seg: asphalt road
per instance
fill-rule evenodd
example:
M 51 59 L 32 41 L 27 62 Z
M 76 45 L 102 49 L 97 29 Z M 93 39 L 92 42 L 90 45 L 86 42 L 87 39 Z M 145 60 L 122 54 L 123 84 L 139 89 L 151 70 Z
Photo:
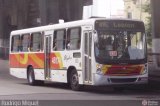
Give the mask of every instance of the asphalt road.
M 9 99 L 12 103 L 13 101 L 17 101 L 21 102 L 18 104 L 22 105 L 22 101 L 18 101 L 21 100 L 36 100 L 40 103 L 37 105 L 42 106 L 44 105 L 49 106 L 54 106 L 53 104 L 58 104 L 55 106 L 65 105 L 71 106 L 72 105 L 80 106 L 84 105 L 88 105 L 97 106 L 97 105 L 102 106 L 102 105 L 106 106 L 106 104 L 114 106 L 122 106 L 120 105 L 127 106 L 138 106 L 142 106 L 142 101 L 146 100 L 144 103 L 154 103 L 154 106 L 156 106 L 160 105 L 160 87 L 153 85 L 155 86 L 151 86 L 144 88 L 128 88 L 121 92 L 115 92 L 112 88 L 108 87 L 104 88 L 101 88 L 86 86 L 83 91 L 76 92 L 71 90 L 64 84 L 50 83 L 46 83 L 45 85 L 41 86 L 32 86 L 28 85 L 27 81 L 23 79 L 19 79 L 11 76 L 9 74 L 8 61 L 0 60 L 0 98 L 1 102 L 0 105 L 6 106 L 10 106 L 5 104 Z M 17 106 L 19 105 L 14 105 Z M 28 106 L 30 105 L 25 105 Z

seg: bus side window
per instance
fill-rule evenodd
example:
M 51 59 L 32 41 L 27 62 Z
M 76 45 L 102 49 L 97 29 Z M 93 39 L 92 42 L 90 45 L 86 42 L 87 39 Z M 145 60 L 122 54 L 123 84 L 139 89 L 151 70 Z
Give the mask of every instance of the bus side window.
M 20 51 L 20 53 L 23 49 L 22 48 L 22 43 L 21 38 L 20 36 L 18 42 L 17 40 L 18 47 L 18 51 Z
M 41 47 L 41 51 L 45 50 L 44 49 L 44 32 L 42 32 L 41 35 L 41 42 L 40 43 Z
M 70 29 L 67 30 L 67 34 L 66 45 L 66 49 L 69 50 L 70 50 L 70 45 L 71 47 L 70 42 Z
M 20 48 L 19 49 L 20 45 L 20 35 L 16 35 L 12 37 L 11 50 L 13 52 L 18 52 Z
M 54 31 L 53 44 L 53 50 L 56 51 L 57 49 L 57 33 L 58 32 Z
M 32 33 L 31 36 L 31 46 L 30 47 L 32 52 L 37 52 L 42 51 L 43 47 L 42 48 L 43 44 L 42 41 L 43 43 L 43 37 L 41 33 Z
M 54 31 L 53 44 L 53 50 L 56 51 L 61 51 L 65 49 L 65 44 L 66 34 L 66 30 L 65 29 L 61 29 L 61 30 Z
M 72 28 L 68 29 L 67 34 L 67 43 L 66 46 L 67 44 L 67 49 L 70 50 L 76 50 L 80 49 L 81 41 L 81 28 L 79 27 L 75 27 L 77 28 Z
M 27 52 L 30 51 L 30 40 L 31 42 L 30 34 L 25 34 L 21 36 L 21 42 L 22 50 L 23 52 Z

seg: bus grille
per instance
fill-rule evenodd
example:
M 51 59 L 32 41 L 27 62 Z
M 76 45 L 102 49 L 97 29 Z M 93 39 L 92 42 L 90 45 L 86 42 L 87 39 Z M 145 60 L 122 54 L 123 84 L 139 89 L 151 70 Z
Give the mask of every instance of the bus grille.
M 144 66 L 113 66 L 107 69 L 109 70 L 104 74 L 109 75 L 123 76 L 134 75 L 139 75 L 140 74 L 143 69 L 144 71 L 143 67 L 144 69 Z
M 138 79 L 136 78 L 110 78 L 111 82 L 116 83 L 125 83 L 134 82 Z

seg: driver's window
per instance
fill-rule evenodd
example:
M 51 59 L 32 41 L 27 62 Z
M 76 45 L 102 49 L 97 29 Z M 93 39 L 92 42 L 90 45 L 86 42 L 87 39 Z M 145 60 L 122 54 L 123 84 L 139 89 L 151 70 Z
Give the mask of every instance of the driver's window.
M 131 40 L 131 46 L 137 48 L 141 49 L 142 47 L 141 48 L 142 43 L 141 40 L 142 42 L 141 38 L 142 40 L 141 36 L 142 38 L 141 32 L 136 32 L 138 33 L 131 33 L 131 36 L 133 36 Z

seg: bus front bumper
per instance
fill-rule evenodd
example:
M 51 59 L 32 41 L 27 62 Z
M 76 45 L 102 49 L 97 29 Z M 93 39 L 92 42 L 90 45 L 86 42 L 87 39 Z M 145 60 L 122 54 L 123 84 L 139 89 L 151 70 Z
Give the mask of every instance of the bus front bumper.
M 93 74 L 93 85 L 97 85 L 98 86 L 103 85 L 101 86 L 106 85 L 119 85 L 123 84 L 121 85 L 126 84 L 147 84 L 148 82 L 148 74 L 141 75 L 131 76 L 110 76 L 97 74 Z

